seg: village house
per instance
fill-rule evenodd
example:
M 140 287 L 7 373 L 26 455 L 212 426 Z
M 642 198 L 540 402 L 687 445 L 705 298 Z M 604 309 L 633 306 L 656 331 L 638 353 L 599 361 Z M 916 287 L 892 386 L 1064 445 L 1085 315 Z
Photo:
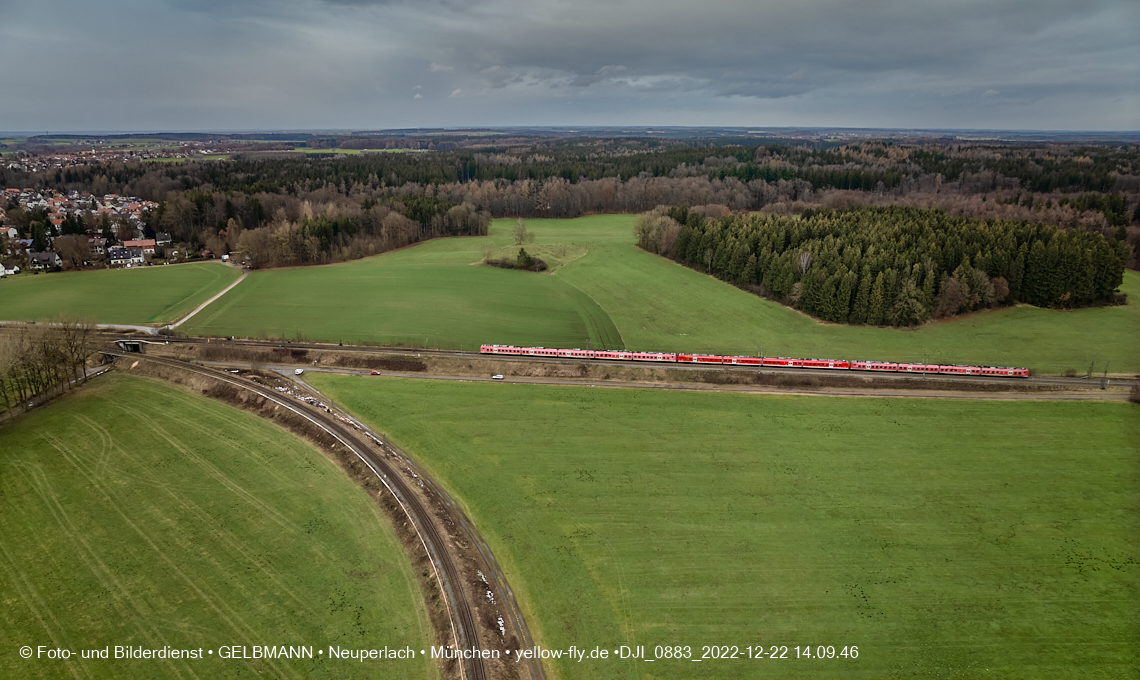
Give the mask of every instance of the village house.
M 32 246 L 34 242 L 32 239 L 9 239 L 7 253 L 9 256 L 16 257 L 25 254 Z
M 101 255 L 106 254 L 106 249 L 107 239 L 102 237 L 88 237 L 90 253 Z
M 62 260 L 58 254 L 53 252 L 44 252 L 42 253 L 28 253 L 29 268 L 36 270 L 43 270 L 62 267 Z
M 123 243 L 123 248 L 140 249 L 144 254 L 155 255 L 156 239 L 138 239 L 136 240 L 128 240 Z
M 108 255 L 108 261 L 113 266 L 122 266 L 130 264 L 143 264 L 144 260 L 142 249 L 120 248 L 110 248 Z

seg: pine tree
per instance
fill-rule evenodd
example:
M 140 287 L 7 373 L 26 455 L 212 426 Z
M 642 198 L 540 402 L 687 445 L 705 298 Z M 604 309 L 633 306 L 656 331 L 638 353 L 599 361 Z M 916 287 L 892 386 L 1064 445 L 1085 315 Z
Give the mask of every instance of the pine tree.
M 1009 285 L 1009 301 L 1015 303 L 1024 299 L 1024 292 L 1023 288 L 1027 248 L 1024 242 L 1019 248 L 1018 252 L 1009 269 L 1009 275 L 1007 278 Z
M 935 272 L 931 271 L 924 277 L 921 292 L 921 302 L 925 312 L 925 318 L 928 318 L 933 313 L 935 294 L 935 281 L 936 279 Z
M 872 279 L 869 267 L 864 266 L 862 274 L 859 278 L 858 290 L 850 317 L 850 322 L 856 324 L 862 324 L 867 323 L 868 319 L 869 305 L 872 283 Z
M 1047 270 L 1048 264 L 1045 244 L 1040 240 L 1036 240 L 1033 244 L 1026 259 L 1023 283 L 1023 299 L 1030 304 L 1038 306 L 1044 306 L 1048 304 L 1048 297 L 1049 283 L 1047 278 L 1049 274 Z
M 870 325 L 882 325 L 886 311 L 884 295 L 884 275 L 881 271 L 876 278 L 872 286 L 868 306 L 867 323 Z
M 749 257 L 744 269 L 742 277 L 742 283 L 746 285 L 756 285 L 758 278 L 758 264 L 756 255 L 753 252 Z
M 735 249 L 729 264 L 726 278 L 731 281 L 738 284 L 746 283 L 745 269 L 749 261 L 749 254 L 746 243 L 738 243 Z
M 848 318 L 851 312 L 851 298 L 857 283 L 857 276 L 853 271 L 848 271 L 840 278 L 837 288 L 835 298 L 833 316 L 832 320 L 838 323 L 844 323 Z

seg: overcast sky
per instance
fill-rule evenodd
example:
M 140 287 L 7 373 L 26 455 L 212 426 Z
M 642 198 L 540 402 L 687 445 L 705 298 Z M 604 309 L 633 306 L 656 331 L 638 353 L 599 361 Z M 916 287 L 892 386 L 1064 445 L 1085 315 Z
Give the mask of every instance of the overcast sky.
M 0 131 L 339 129 L 521 125 L 700 125 L 1111 130 L 1140 130 L 1140 3 L 1136 0 L 350 0 L 34 0 L 0 0 Z

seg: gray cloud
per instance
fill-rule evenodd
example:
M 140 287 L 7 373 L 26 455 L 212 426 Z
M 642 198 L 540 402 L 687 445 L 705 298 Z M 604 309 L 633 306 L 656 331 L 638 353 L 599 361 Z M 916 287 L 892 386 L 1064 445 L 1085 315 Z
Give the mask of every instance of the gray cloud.
M 6 5 L 0 29 L 0 74 L 0 129 L 198 129 L 274 127 L 355 128 L 516 124 L 710 124 L 1103 129 L 1140 129 L 1140 42 L 1132 35 L 1140 20 L 1140 5 L 1130 0 L 967 0 L 952 3 L 915 0 L 692 1 L 502 0 L 414 2 L 407 0 L 254 0 L 237 4 L 218 0 L 108 0 L 95 6 L 73 0 L 46 0 Z M 429 108 L 404 94 L 416 85 Z

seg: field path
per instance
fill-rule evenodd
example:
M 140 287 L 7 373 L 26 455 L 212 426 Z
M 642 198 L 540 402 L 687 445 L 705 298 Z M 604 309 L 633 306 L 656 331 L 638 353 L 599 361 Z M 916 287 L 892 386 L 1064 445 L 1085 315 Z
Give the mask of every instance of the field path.
M 245 279 L 248 274 L 248 270 L 238 268 L 240 272 L 239 278 L 222 290 L 201 304 L 175 323 L 170 324 L 166 328 L 173 330 L 180 326 L 215 301 L 230 291 Z M 222 266 L 227 266 L 237 268 L 233 265 L 227 263 Z

